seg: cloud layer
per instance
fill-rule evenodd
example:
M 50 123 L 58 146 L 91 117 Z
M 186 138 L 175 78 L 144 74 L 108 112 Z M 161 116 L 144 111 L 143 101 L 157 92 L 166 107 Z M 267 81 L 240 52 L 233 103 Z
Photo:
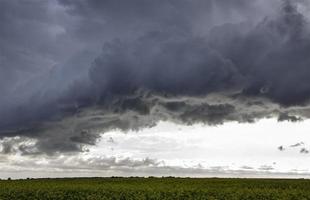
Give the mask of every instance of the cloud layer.
M 133 130 L 154 126 L 160 119 L 185 124 L 204 123 L 214 125 L 229 121 L 250 122 L 266 117 L 278 117 L 279 121 L 288 120 L 295 121 L 309 117 L 308 104 L 310 95 L 309 70 L 310 35 L 307 12 L 309 5 L 302 1 L 250 1 L 240 0 L 232 2 L 223 0 L 193 1 L 182 0 L 156 1 L 98 1 L 94 0 L 84 1 L 63 0 L 28 4 L 22 1 L 18 3 L 7 1 L 1 2 L 3 11 L 0 17 L 1 24 L 4 28 L 0 32 L 1 46 L 0 91 L 3 97 L 0 101 L 0 137 L 8 142 L 2 153 L 9 153 L 14 151 L 8 141 L 22 142 L 23 138 L 34 140 L 31 148 L 21 144 L 19 148 L 25 154 L 34 154 L 43 153 L 51 155 L 57 153 L 83 151 L 85 146 L 95 144 L 100 134 L 112 129 Z M 41 11 L 34 14 L 33 9 Z M 21 138 L 16 141 L 12 138 Z

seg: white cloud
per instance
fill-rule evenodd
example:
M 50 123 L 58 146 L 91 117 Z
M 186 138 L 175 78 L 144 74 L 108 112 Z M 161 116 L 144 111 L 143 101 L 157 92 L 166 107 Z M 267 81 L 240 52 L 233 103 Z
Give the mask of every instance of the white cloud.
M 266 176 L 273 177 L 280 176 L 295 177 L 299 176 L 306 177 L 310 176 L 310 155 L 300 153 L 300 148 L 287 148 L 283 151 L 277 150 L 280 145 L 288 147 L 301 142 L 303 148 L 307 148 L 310 143 L 309 128 L 310 120 L 299 122 L 278 122 L 274 119 L 265 119 L 254 123 L 242 124 L 233 122 L 218 126 L 210 126 L 199 124 L 191 126 L 178 125 L 168 122 L 161 122 L 158 126 L 138 131 L 130 131 L 126 133 L 116 130 L 103 134 L 96 146 L 89 145 L 87 152 L 77 154 L 60 154 L 52 156 L 27 156 L 13 153 L 2 157 L 5 162 L 0 162 L 1 171 L 0 177 L 12 176 L 16 171 L 21 176 L 39 176 L 39 171 L 44 171 L 51 176 L 61 176 L 66 172 L 70 172 L 65 176 L 107 176 L 118 175 L 127 176 L 143 175 L 209 176 L 235 176 L 239 177 Z M 2 148 L 4 143 L 2 140 Z

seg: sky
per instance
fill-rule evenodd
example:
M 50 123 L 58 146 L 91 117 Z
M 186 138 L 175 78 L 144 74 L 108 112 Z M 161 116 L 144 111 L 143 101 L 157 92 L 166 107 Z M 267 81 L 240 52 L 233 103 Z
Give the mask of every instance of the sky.
M 51 0 L 47 1 L 33 0 L 2 0 L 0 7 L 0 178 L 100 176 L 172 176 L 209 177 L 274 177 L 309 178 L 310 139 L 308 135 L 310 124 L 310 67 L 310 3 L 306 0 L 160 0 Z

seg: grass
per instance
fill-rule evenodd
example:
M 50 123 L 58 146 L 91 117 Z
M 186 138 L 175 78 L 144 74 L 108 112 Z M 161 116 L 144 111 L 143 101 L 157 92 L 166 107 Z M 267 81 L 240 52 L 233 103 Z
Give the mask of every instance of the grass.
M 104 200 L 111 199 L 115 200 L 136 199 L 157 199 L 155 200 L 175 199 L 186 200 L 184 199 L 211 200 L 274 200 L 278 199 L 285 200 L 310 200 L 310 180 L 305 180 L 301 179 L 297 180 L 263 179 L 222 179 L 212 178 L 208 179 L 174 178 L 72 178 L 68 179 L 41 179 L 19 180 L 0 180 L 0 200 L 71 200 L 78 200 L 82 199 L 95 200 Z

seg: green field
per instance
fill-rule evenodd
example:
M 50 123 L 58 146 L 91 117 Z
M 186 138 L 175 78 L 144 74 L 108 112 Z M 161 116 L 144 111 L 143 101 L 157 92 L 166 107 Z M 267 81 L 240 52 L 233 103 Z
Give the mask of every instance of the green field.
M 0 200 L 22 200 L 27 199 L 31 200 L 40 199 L 45 200 L 58 199 L 62 200 L 95 199 L 154 199 L 162 200 L 167 199 L 195 199 L 224 200 L 235 200 L 239 199 L 246 200 L 271 200 L 280 199 L 303 200 L 310 199 L 310 180 L 289 180 L 255 179 L 216 179 L 218 178 L 206 179 L 174 178 L 77 178 L 71 179 L 42 179 L 20 180 L 4 180 L 0 181 Z

